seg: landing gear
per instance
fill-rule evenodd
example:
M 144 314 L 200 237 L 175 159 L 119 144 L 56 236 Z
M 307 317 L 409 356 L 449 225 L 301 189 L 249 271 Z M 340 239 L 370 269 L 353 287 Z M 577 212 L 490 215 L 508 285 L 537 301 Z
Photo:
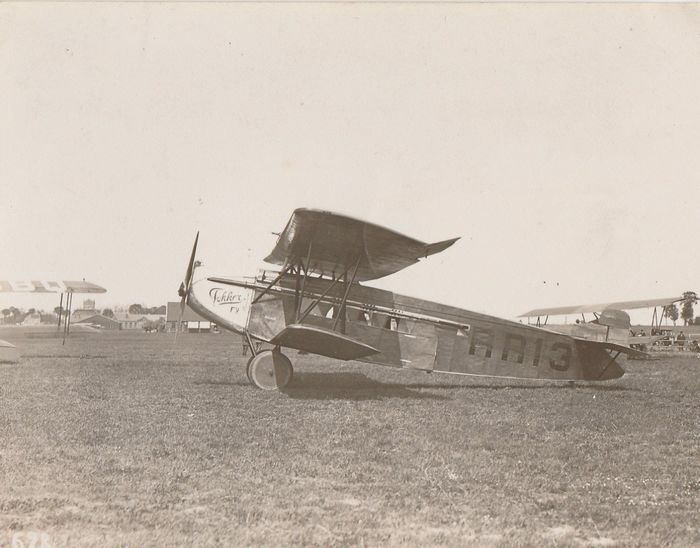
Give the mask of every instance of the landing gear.
M 246 371 L 249 380 L 258 387 L 264 390 L 282 390 L 288 385 L 292 378 L 293 374 L 293 369 L 291 361 L 277 349 L 273 350 L 265 350 L 258 353 L 249 360 Z

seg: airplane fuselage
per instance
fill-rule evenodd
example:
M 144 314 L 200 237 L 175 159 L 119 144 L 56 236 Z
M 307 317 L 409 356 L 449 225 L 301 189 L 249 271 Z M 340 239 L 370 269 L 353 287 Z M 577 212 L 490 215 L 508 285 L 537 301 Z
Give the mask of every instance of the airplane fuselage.
M 297 276 L 288 273 L 259 299 L 271 279 L 252 278 L 228 279 L 226 285 L 203 278 L 192 284 L 188 303 L 198 313 L 225 328 L 238 333 L 246 333 L 256 339 L 268 342 L 289 325 L 297 323 L 305 312 L 302 323 L 340 332 L 375 348 L 380 352 L 359 359 L 366 362 L 387 366 L 457 374 L 556 380 L 606 380 L 620 377 L 625 373 L 605 349 L 560 333 L 462 309 L 356 284 L 349 286 L 345 307 L 339 307 L 346 288 L 325 278 L 306 278 L 300 303 Z

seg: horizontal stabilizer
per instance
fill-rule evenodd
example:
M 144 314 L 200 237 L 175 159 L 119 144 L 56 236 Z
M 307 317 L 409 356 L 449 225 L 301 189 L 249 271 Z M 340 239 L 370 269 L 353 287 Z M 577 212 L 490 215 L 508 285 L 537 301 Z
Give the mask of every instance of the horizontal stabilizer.
M 304 351 L 328 357 L 344 360 L 352 360 L 379 353 L 380 351 L 358 340 L 338 332 L 315 326 L 300 324 L 290 324 L 270 341 L 272 344 Z
M 641 358 L 648 358 L 651 356 L 647 353 L 624 345 L 606 341 L 597 341 L 582 339 L 575 337 L 575 340 L 579 343 L 589 344 L 600 348 L 623 353 L 630 357 Z
M 649 358 L 650 354 L 627 346 L 614 343 L 610 342 L 598 342 L 598 344 L 610 350 L 617 351 L 627 355 L 628 357 L 643 358 Z

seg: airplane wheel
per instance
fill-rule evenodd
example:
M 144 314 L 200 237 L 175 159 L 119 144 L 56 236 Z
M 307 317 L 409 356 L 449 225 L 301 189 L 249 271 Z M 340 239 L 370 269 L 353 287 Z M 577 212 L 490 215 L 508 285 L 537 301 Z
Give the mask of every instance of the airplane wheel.
M 285 388 L 291 380 L 293 375 L 293 369 L 291 361 L 283 354 L 279 351 L 265 350 L 253 357 L 248 364 L 247 371 L 249 378 L 253 384 L 264 390 L 280 390 Z
M 251 356 L 248 361 L 246 367 L 246 376 L 248 380 L 251 384 L 254 384 L 250 374 L 250 367 L 251 363 L 255 357 L 256 356 Z

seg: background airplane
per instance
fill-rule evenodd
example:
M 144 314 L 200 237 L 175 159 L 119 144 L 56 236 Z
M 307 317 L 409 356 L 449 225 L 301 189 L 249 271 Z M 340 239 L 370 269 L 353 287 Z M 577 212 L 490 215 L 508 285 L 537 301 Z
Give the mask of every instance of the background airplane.
M 639 347 L 650 345 L 662 338 L 661 331 L 661 323 L 668 308 L 675 304 L 689 299 L 696 303 L 695 292 L 686 292 L 684 296 L 593 304 L 566 306 L 534 309 L 523 313 L 518 317 L 536 318 L 535 326 L 547 326 L 550 316 L 563 316 L 580 315 L 582 319 L 576 319 L 575 323 L 564 325 L 549 325 L 552 330 L 588 340 L 609 341 L 628 346 L 632 344 Z M 630 318 L 626 311 L 646 308 L 653 308 L 649 334 L 642 336 L 632 335 Z
M 0 293 L 19 292 L 28 293 L 60 293 L 59 312 L 57 330 L 60 331 L 63 327 L 63 343 L 70 332 L 70 323 L 72 307 L 73 295 L 77 293 L 93 294 L 98 293 L 105 293 L 106 289 L 96 284 L 84 280 L 79 281 L 13 281 L 0 280 Z M 19 354 L 15 346 L 5 341 L 0 341 L 0 361 L 14 363 L 19 360 Z M 30 326 L 23 329 L 47 329 L 46 326 Z M 64 316 L 64 296 L 66 307 Z
M 325 211 L 296 209 L 265 262 L 280 265 L 281 271 L 245 278 L 229 278 L 205 275 L 195 261 L 198 236 L 195 240 L 184 280 L 180 287 L 181 310 L 187 305 L 220 326 L 243 335 L 254 352 L 247 366 L 248 378 L 262 389 L 283 389 L 293 377 L 292 363 L 281 351 L 288 348 L 343 360 L 358 360 L 385 366 L 457 374 L 533 379 L 602 381 L 620 377 L 625 373 L 616 361 L 618 354 L 636 355 L 642 353 L 611 341 L 589 340 L 366 286 L 360 283 L 389 275 L 451 246 L 458 238 L 428 244 L 374 224 Z M 274 349 L 256 352 L 253 340 L 269 343 Z

